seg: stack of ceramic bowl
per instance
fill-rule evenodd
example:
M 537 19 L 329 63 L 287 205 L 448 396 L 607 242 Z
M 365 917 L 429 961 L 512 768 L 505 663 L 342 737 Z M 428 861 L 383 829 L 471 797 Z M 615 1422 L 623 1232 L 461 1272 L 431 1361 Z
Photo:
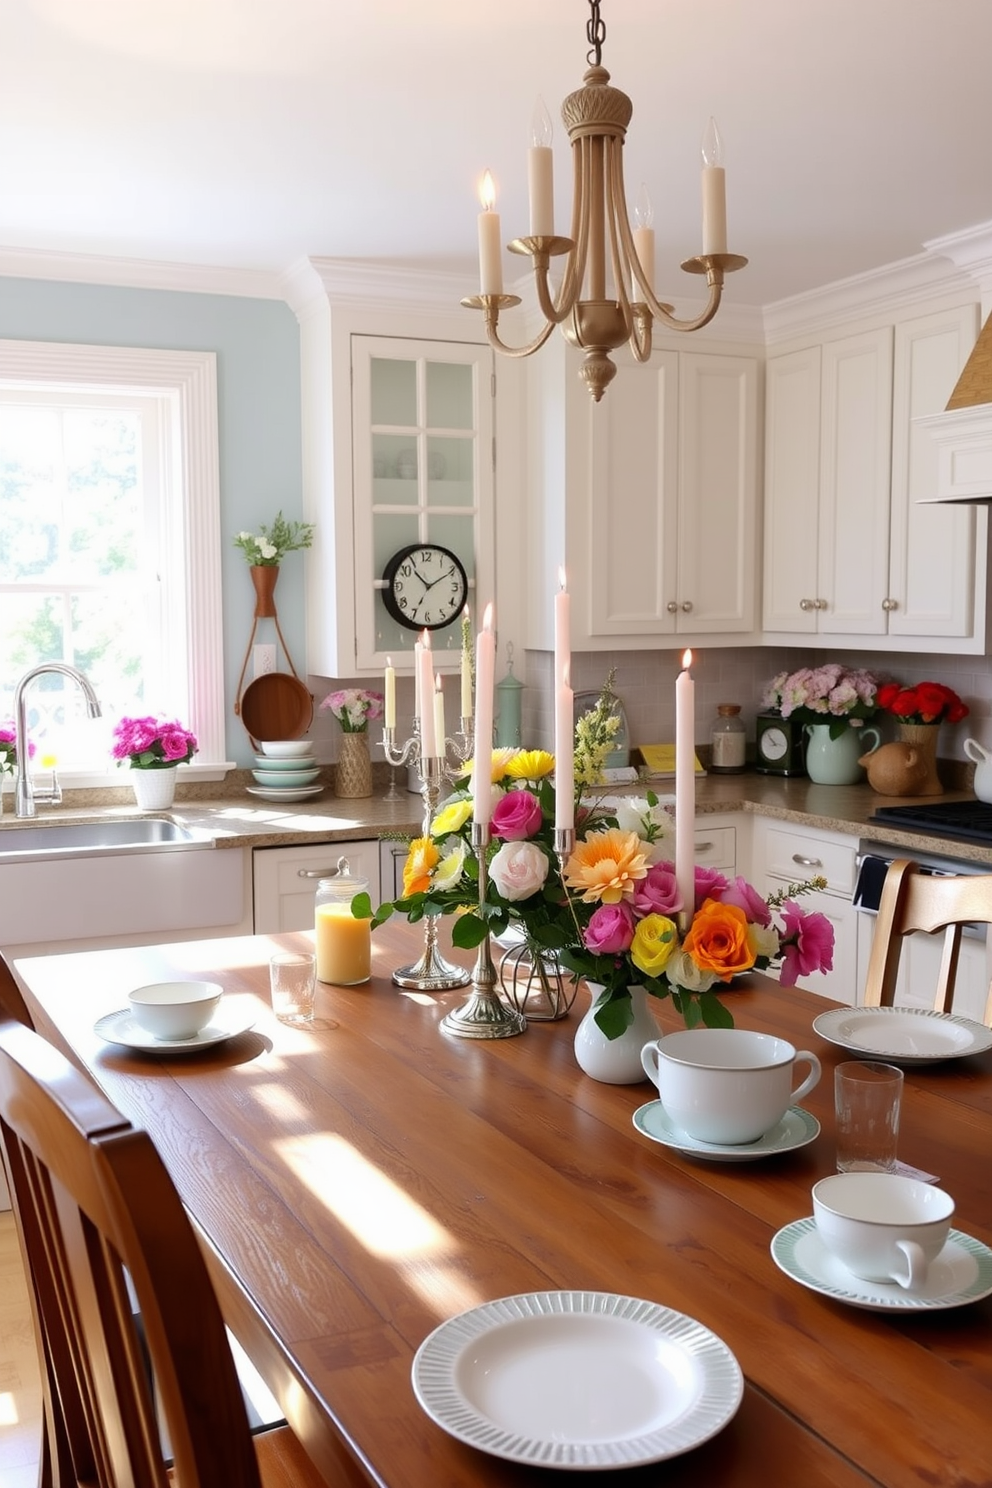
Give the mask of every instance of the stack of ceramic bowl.
M 272 801 L 298 801 L 319 795 L 325 787 L 319 783 L 320 768 L 313 754 L 312 742 L 306 738 L 296 740 L 266 741 L 260 742 L 261 753 L 255 756 L 255 767 L 252 772 L 257 785 L 247 788 L 250 794 Z

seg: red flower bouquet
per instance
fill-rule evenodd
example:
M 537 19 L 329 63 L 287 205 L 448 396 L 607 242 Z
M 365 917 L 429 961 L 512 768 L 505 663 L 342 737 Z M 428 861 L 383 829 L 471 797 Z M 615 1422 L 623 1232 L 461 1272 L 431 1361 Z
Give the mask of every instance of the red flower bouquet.
M 955 723 L 968 716 L 969 708 L 953 690 L 938 682 L 924 681 L 908 688 L 894 682 L 885 684 L 878 689 L 877 702 L 880 708 L 890 713 L 902 722 L 920 724 L 933 724 L 945 721 Z

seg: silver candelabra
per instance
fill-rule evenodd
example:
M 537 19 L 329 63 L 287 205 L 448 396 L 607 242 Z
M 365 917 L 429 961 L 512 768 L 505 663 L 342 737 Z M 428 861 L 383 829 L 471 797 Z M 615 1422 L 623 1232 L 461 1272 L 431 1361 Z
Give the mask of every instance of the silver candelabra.
M 490 936 L 488 930 L 479 945 L 471 980 L 472 991 L 467 1001 L 444 1017 L 440 1025 L 443 1032 L 461 1037 L 486 1040 L 516 1036 L 526 1030 L 527 1020 L 523 1013 L 504 1002 L 497 991 L 498 975 L 492 958 Z M 477 858 L 480 915 L 483 919 L 487 887 L 486 850 L 491 832 L 488 824 L 473 823 L 471 835 L 472 846 Z

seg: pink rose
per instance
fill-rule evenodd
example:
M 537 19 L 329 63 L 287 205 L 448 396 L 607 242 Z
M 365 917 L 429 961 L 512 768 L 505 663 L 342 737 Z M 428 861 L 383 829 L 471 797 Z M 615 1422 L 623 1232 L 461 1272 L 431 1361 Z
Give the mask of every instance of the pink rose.
M 738 906 L 744 913 L 748 921 L 766 927 L 771 923 L 771 914 L 765 901 L 758 891 L 741 876 L 737 876 L 733 883 L 720 895 L 721 903 Z
M 161 741 L 165 760 L 184 760 L 188 750 L 188 736 L 184 730 L 178 728 L 171 730 L 167 729 L 163 730 Z
M 583 942 L 587 950 L 595 954 L 620 954 L 628 950 L 634 938 L 634 917 L 629 907 L 622 903 L 600 905 L 593 914 L 583 933 Z
M 783 907 L 784 932 L 783 937 L 783 957 L 779 983 L 784 986 L 795 986 L 800 977 L 818 971 L 825 972 L 833 969 L 834 928 L 824 914 L 817 912 L 805 912 L 793 901 L 787 901 Z
M 695 904 L 694 908 L 697 912 L 708 898 L 722 902 L 725 891 L 729 889 L 729 882 L 719 870 L 697 866 L 695 868 Z
M 669 918 L 684 907 L 671 863 L 660 863 L 650 866 L 646 877 L 635 885 L 633 905 L 638 917 L 655 913 Z
M 491 827 L 491 833 L 508 841 L 521 841 L 531 837 L 540 829 L 543 820 L 540 802 L 531 792 L 524 790 L 511 790 L 504 793 L 493 809 Z

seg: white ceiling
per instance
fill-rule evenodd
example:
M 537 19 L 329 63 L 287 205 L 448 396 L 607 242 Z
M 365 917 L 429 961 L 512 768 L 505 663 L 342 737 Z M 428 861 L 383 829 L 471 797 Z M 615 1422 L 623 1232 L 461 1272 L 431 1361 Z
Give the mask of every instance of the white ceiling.
M 542 95 L 556 121 L 561 98 L 582 83 L 588 0 L 231 0 L 0 0 L 0 251 L 39 250 L 281 272 L 308 255 L 453 271 L 473 271 L 477 182 L 487 165 L 498 181 L 504 241 L 526 230 L 526 145 L 535 99 Z M 727 301 L 761 306 L 922 252 L 927 241 L 992 219 L 992 134 L 989 107 L 992 0 L 602 0 L 605 66 L 635 105 L 626 147 L 628 199 L 646 182 L 655 208 L 659 289 L 694 292 L 676 266 L 700 246 L 699 146 L 708 117 L 714 114 L 723 137 L 728 175 L 729 248 L 750 258 L 749 268 L 728 281 Z M 555 128 L 558 230 L 568 230 L 570 173 L 566 136 Z

